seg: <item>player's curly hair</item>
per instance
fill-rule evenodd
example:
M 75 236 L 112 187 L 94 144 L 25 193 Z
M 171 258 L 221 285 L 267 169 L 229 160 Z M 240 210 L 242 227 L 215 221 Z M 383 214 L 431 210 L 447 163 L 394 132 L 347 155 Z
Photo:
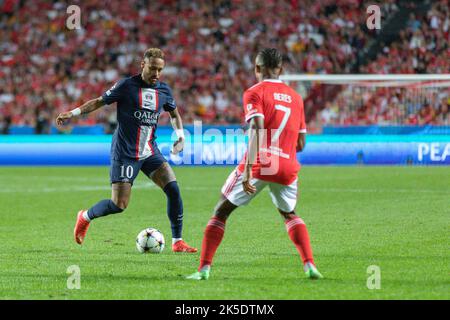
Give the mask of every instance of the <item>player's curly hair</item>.
M 146 50 L 144 54 L 144 59 L 147 58 L 160 58 L 164 60 L 164 53 L 161 49 L 157 48 L 150 48 Z
M 283 56 L 282 55 L 277 49 L 273 48 L 265 48 L 258 53 L 257 57 L 258 65 L 263 66 L 269 69 L 271 69 L 280 68 L 282 64 L 283 60 Z

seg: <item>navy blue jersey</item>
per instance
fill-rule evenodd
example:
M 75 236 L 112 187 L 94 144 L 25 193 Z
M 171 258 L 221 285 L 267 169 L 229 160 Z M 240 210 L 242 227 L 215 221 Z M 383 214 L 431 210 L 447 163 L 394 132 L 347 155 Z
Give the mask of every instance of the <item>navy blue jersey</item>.
M 156 85 L 151 85 L 143 81 L 140 74 L 119 81 L 110 89 L 102 95 L 103 101 L 107 104 L 111 104 L 117 101 L 117 115 L 118 125 L 113 137 L 111 149 L 111 155 L 112 159 L 119 160 L 126 158 L 141 160 L 145 159 L 158 152 L 155 140 L 155 134 L 160 113 L 163 111 L 172 111 L 176 109 L 176 105 L 171 90 L 167 84 L 158 81 Z

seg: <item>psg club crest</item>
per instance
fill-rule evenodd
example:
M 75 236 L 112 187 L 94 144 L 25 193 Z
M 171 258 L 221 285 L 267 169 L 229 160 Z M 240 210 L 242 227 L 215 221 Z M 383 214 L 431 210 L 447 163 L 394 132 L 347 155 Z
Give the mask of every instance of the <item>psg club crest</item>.
M 141 93 L 141 99 L 140 99 L 142 103 L 141 108 L 150 110 L 155 111 L 157 110 L 157 94 L 156 90 L 148 88 L 142 88 Z

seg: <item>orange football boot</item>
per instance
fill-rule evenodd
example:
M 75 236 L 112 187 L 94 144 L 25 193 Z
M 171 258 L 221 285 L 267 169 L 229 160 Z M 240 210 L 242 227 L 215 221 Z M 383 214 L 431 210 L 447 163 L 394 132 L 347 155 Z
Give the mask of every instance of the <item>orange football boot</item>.
M 198 251 L 197 248 L 191 247 L 184 241 L 183 240 L 179 240 L 174 244 L 172 246 L 172 251 L 175 252 L 180 252 L 195 253 Z
M 74 230 L 74 237 L 76 242 L 81 245 L 83 242 L 87 232 L 90 222 L 86 220 L 83 216 L 84 212 L 88 211 L 86 210 L 80 210 L 78 213 L 77 217 L 77 221 Z

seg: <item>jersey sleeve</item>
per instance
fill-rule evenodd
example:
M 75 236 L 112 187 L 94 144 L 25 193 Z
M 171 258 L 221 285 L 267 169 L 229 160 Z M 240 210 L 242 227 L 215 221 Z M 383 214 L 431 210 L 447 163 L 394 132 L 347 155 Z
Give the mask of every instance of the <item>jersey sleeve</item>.
M 117 82 L 108 90 L 102 95 L 102 98 L 106 105 L 113 104 L 111 103 L 117 102 L 123 97 L 125 89 L 125 85 L 126 79 L 122 79 Z
M 302 133 L 306 133 L 307 131 L 306 125 L 305 118 L 304 106 L 302 98 L 300 96 L 300 107 L 301 111 L 300 116 L 300 125 L 299 132 Z
M 251 90 L 247 90 L 244 94 L 243 100 L 245 116 L 245 122 L 249 122 L 251 118 L 258 116 L 265 118 L 264 117 L 262 100 L 258 92 Z
M 166 101 L 164 105 L 163 104 L 163 109 L 167 112 L 169 112 L 174 110 L 177 108 L 176 103 L 171 90 L 170 87 L 166 86 L 168 92 L 168 96 Z

